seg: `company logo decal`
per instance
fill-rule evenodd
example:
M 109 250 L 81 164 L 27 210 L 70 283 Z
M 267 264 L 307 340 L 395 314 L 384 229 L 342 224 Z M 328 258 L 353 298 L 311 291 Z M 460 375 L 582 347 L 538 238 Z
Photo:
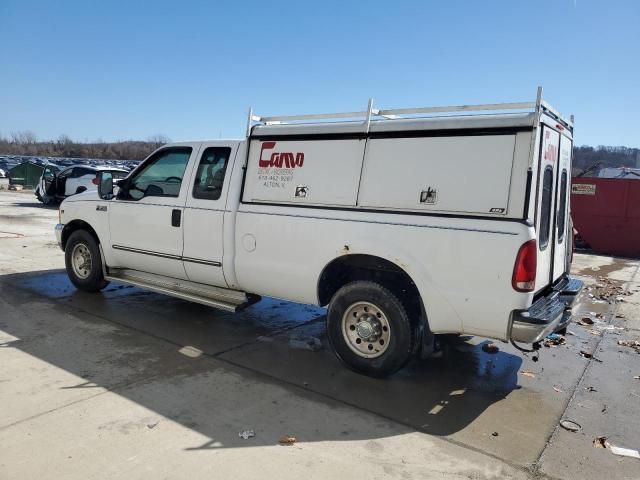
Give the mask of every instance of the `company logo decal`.
M 295 169 L 300 169 L 304 164 L 305 156 L 303 152 L 280 151 L 276 141 L 264 141 L 261 145 L 257 171 L 259 180 L 262 187 L 270 189 L 282 189 L 291 191 L 291 195 L 294 195 L 294 185 L 292 186 L 294 177 Z M 295 196 L 299 198 L 306 198 L 308 189 L 306 188 L 299 191 L 295 190 Z
M 259 167 L 264 168 L 276 167 L 277 168 L 291 168 L 302 167 L 304 163 L 304 152 L 283 152 L 273 151 L 276 147 L 276 141 L 262 142 L 259 163 Z

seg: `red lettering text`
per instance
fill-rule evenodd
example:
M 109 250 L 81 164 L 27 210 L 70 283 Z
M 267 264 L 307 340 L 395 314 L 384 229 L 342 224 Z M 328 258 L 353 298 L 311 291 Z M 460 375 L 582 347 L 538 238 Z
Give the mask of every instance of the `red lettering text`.
M 268 158 L 265 157 L 265 150 L 273 150 L 276 146 L 276 142 L 271 141 L 267 142 L 263 142 L 261 148 L 259 160 L 259 167 L 264 168 L 276 167 L 279 168 L 285 167 L 286 168 L 291 168 L 302 167 L 304 162 L 304 152 L 299 152 L 295 153 L 289 152 L 272 152 Z

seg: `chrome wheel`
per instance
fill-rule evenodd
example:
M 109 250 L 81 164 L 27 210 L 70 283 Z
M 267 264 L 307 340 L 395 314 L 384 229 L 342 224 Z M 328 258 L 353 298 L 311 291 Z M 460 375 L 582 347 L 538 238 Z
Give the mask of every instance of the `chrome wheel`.
M 355 353 L 365 358 L 374 358 L 380 356 L 387 350 L 391 336 L 391 332 L 390 325 L 386 316 L 382 310 L 372 303 L 362 301 L 355 303 L 348 307 L 345 312 L 342 319 L 342 331 L 344 339 L 351 350 Z
M 71 262 L 73 270 L 76 276 L 81 279 L 86 279 L 91 274 L 92 262 L 91 254 L 87 246 L 82 243 L 78 243 L 73 248 L 71 256 Z

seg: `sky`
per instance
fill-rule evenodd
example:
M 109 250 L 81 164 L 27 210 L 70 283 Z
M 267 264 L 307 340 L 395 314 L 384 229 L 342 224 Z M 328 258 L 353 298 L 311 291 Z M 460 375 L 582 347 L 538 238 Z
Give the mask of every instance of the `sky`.
M 608 145 L 640 147 L 640 0 L 352 1 L 174 1 L 58 1 L 0 0 L 0 136 L 29 129 L 41 139 L 55 139 L 64 133 L 77 141 L 143 139 L 162 133 L 174 141 L 243 137 L 248 106 L 263 115 L 364 110 L 370 96 L 378 108 L 391 108 L 535 100 L 536 86 L 543 85 L 545 99 L 565 114 L 575 114 L 575 138 L 578 145 Z

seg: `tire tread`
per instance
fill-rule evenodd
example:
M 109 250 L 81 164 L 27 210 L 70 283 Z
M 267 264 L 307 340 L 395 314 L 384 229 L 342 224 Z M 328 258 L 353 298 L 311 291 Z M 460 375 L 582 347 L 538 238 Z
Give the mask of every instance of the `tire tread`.
M 402 301 L 386 287 L 376 282 L 367 280 L 357 280 L 346 284 L 338 290 L 330 302 L 327 314 L 327 329 L 329 341 L 336 356 L 348 367 L 357 372 L 376 377 L 385 377 L 391 375 L 405 366 L 413 355 L 417 334 L 416 329 L 412 322 Z M 372 359 L 365 359 L 352 352 L 342 337 L 341 326 L 343 311 L 336 312 L 337 304 L 354 292 L 362 289 L 369 290 L 371 295 L 381 294 L 383 303 L 390 302 L 398 311 L 395 321 L 401 323 L 400 328 L 405 328 L 404 333 L 396 331 L 396 335 L 407 334 L 408 338 L 404 349 L 392 352 L 388 351 L 379 357 Z M 371 301 L 381 308 L 380 302 Z M 368 297 L 361 300 L 373 300 Z

